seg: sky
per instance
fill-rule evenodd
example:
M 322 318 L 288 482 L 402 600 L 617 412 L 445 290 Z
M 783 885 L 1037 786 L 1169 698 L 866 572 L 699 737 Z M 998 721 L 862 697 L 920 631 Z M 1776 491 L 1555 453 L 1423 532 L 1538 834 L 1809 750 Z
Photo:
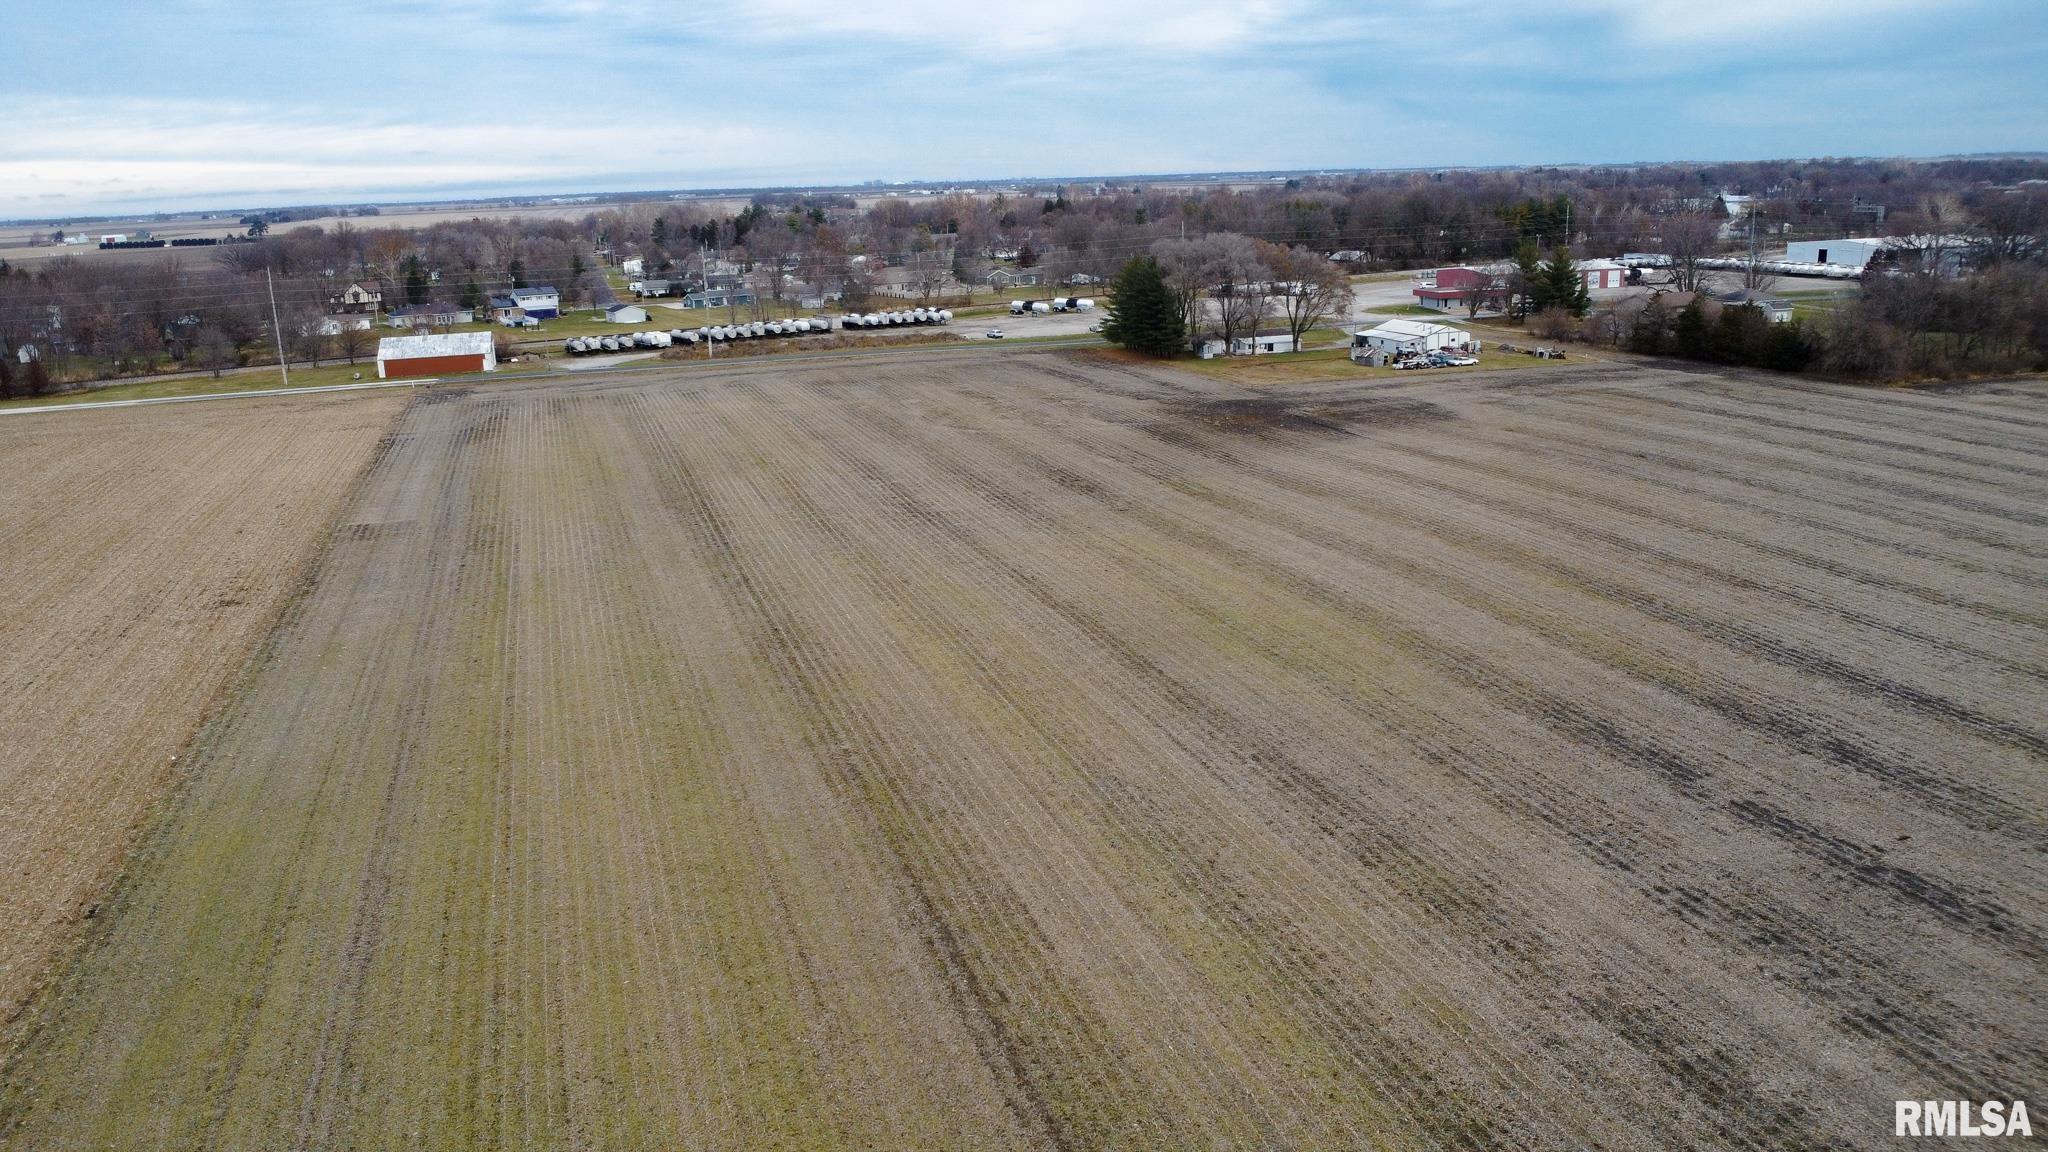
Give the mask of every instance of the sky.
M 1173 0 L 1030 0 L 1001 4 L 900 0 L 771 0 L 716 6 L 645 0 L 356 0 L 338 3 L 136 0 L 100 5 L 1 0 L 0 218 L 653 189 L 1230 171 L 1949 154 L 2048 149 L 2048 0 L 1423 0 Z

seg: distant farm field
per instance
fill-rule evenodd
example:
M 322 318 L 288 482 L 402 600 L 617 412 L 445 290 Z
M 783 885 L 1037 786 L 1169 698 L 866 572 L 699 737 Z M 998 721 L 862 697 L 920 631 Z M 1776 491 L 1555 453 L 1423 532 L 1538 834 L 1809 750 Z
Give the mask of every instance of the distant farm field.
M 146 813 L 178 771 L 174 762 L 249 651 L 273 623 L 356 475 L 403 404 L 394 396 L 287 400 L 112 412 L 19 415 L 0 420 L 0 470 L 8 479 L 0 504 L 0 1022 L 14 1015 L 51 959 L 96 903 Z
M 0 1085 L 0 1147 L 67 1148 L 1820 1148 L 1889 1146 L 1894 1098 L 2038 1098 L 2048 1074 L 2048 385 L 2030 381 L 1952 395 L 1851 391 L 1619 365 L 1306 381 L 1262 389 L 1096 355 L 1005 351 L 747 365 L 420 391 L 341 507 L 308 581 L 197 742 L 181 786 L 52 990 L 15 1024 Z M 163 537 L 193 564 L 215 522 L 164 519 Z M 148 494 L 151 453 L 96 483 Z M 150 572 L 148 535 L 100 564 Z M 51 581 L 37 560 L 6 555 L 10 580 Z

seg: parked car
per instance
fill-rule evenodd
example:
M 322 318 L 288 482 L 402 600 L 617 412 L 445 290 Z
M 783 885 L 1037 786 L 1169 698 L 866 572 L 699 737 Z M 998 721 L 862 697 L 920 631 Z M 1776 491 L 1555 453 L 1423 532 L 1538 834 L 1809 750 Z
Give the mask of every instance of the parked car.
M 984 333 L 985 338 L 991 340 L 1004 338 L 1004 331 L 1000 328 L 991 328 Z

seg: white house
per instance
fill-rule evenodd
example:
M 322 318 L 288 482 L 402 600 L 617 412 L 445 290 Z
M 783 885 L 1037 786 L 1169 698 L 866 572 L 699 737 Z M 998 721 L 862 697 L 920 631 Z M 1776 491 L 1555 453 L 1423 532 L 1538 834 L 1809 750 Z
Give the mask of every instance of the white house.
M 636 304 L 624 303 L 615 303 L 604 309 L 604 316 L 607 322 L 625 324 L 639 324 L 648 322 L 649 314 L 646 309 Z
M 550 319 L 558 316 L 560 309 L 560 296 L 556 289 L 545 285 L 525 288 L 514 288 L 509 292 L 510 299 L 530 317 L 538 319 Z
M 623 274 L 630 277 L 640 275 L 644 269 L 644 258 L 635 257 L 622 260 L 620 269 Z
M 1351 359 L 1358 360 L 1375 351 L 1387 354 L 1418 353 L 1469 346 L 1471 337 L 1464 330 L 1447 325 L 1398 319 L 1387 321 L 1369 330 L 1359 330 L 1352 335 Z
M 1283 330 L 1260 331 L 1251 337 L 1238 337 L 1232 341 L 1232 355 L 1254 355 L 1296 352 L 1300 350 L 1298 342 L 1290 332 Z
M 338 314 L 323 317 L 316 328 L 321 336 L 337 336 L 345 330 L 368 330 L 371 326 L 371 318 L 363 315 Z
M 339 311 L 356 313 L 377 311 L 381 304 L 381 289 L 374 281 L 352 281 L 331 302 Z

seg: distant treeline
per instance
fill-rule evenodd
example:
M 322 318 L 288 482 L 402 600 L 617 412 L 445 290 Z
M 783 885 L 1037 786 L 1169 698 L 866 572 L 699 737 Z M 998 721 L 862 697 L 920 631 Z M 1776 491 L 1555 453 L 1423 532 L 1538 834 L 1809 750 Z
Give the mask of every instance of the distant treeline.
M 743 285 L 766 313 L 818 296 L 863 306 L 873 297 L 931 299 L 981 287 L 1042 297 L 1075 285 L 1105 285 L 1130 260 L 1160 245 L 1227 235 L 1331 258 L 1352 271 L 1500 261 L 1528 244 L 1582 258 L 1671 249 L 1682 233 L 1727 253 L 1747 238 L 1723 234 L 1724 192 L 1753 198 L 1760 229 L 1774 246 L 1795 237 L 1966 232 L 1977 256 L 2015 265 L 2038 261 L 2048 230 L 2048 161 L 1993 158 L 1931 162 L 1831 160 L 1630 167 L 1379 173 L 1280 181 L 1252 188 L 1049 184 L 1000 195 L 887 195 L 864 210 L 844 194 L 765 194 L 731 215 L 688 201 L 596 207 L 581 218 L 474 219 L 408 230 L 353 221 L 293 225 L 284 211 L 244 218 L 254 236 L 230 242 L 170 241 L 165 248 L 209 247 L 203 260 L 167 251 L 159 261 L 60 256 L 0 272 L 0 361 L 32 346 L 44 372 L 61 381 L 245 361 L 274 352 L 265 273 L 274 284 L 285 343 L 307 357 L 343 354 L 360 338 L 333 330 L 345 288 L 360 281 L 378 296 L 375 311 L 434 302 L 474 308 L 516 285 L 552 285 L 570 308 L 606 302 L 615 291 L 602 270 L 636 258 L 644 276 L 670 280 L 670 290 Z M 2016 350 L 2031 336 L 1933 341 L 1952 359 L 1979 360 L 1988 346 Z M 1935 332 L 1916 316 L 1884 320 L 1914 333 Z

